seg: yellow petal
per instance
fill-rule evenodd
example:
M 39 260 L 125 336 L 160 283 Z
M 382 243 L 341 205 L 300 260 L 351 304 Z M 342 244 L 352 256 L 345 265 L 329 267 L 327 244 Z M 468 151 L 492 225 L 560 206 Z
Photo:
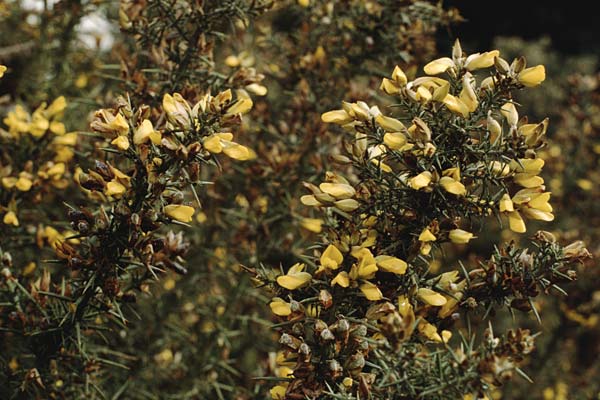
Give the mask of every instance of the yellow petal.
M 15 186 L 19 191 L 21 191 L 25 192 L 30 190 L 33 184 L 32 180 L 26 177 L 19 177 L 19 178 L 16 183 Z
M 60 116 L 66 108 L 67 104 L 66 100 L 64 96 L 59 96 L 61 97 L 56 98 L 48 107 L 45 112 L 48 119 L 56 116 Z
M 453 243 L 458 244 L 464 244 L 469 242 L 474 236 L 473 234 L 467 231 L 460 229 L 454 229 L 449 232 L 449 238 Z
M 402 69 L 398 66 L 395 66 L 395 67 L 392 73 L 392 78 L 394 81 L 402 86 L 406 85 L 408 81 L 406 76 Z
M 290 304 L 284 301 L 280 298 L 277 297 L 273 299 L 273 300 L 269 305 L 272 311 L 275 315 L 282 316 L 287 316 L 291 314 L 291 308 Z
M 434 325 L 431 324 L 426 321 L 421 321 L 423 322 L 419 323 L 418 328 L 419 332 L 425 336 L 429 339 L 438 342 L 442 342 L 442 337 L 438 334 L 437 329 Z
M 221 144 L 221 138 L 217 135 L 212 135 L 210 136 L 209 136 L 203 140 L 203 145 L 205 149 L 211 153 L 216 154 L 218 154 L 222 152 L 223 148 Z
M 423 242 L 427 242 L 436 241 L 437 239 L 429 229 L 430 228 L 425 228 L 421 233 L 418 239 L 419 241 Z
M 16 212 L 10 211 L 6 213 L 3 218 L 3 223 L 7 225 L 19 226 L 19 221 L 15 213 Z
M 541 177 L 533 174 L 525 173 L 519 173 L 514 175 L 514 182 L 523 187 L 528 188 L 535 188 L 540 186 L 544 184 L 544 179 Z
M 192 221 L 192 217 L 195 211 L 193 207 L 185 205 L 175 204 L 171 204 L 164 207 L 164 211 L 166 215 L 175 220 L 182 222 L 187 223 Z
M 408 185 L 413 189 L 418 190 L 427 186 L 428 186 L 432 179 L 432 174 L 428 171 L 424 171 L 418 175 L 410 179 L 409 178 Z
M 399 132 L 389 132 L 384 135 L 383 141 L 387 147 L 391 150 L 398 150 L 404 147 L 407 143 L 407 139 L 405 135 Z
M 321 183 L 319 186 L 320 190 L 334 197 L 339 200 L 340 199 L 345 199 L 350 198 L 354 196 L 356 192 L 354 188 L 351 185 L 342 183 Z
M 526 227 L 524 222 L 521 216 L 518 211 L 508 212 L 509 224 L 509 228 L 514 232 L 518 233 L 522 233 L 526 232 Z
M 513 212 L 514 210 L 514 205 L 509 195 L 505 193 L 502 197 L 499 202 L 499 210 L 502 212 Z
M 320 258 L 320 264 L 325 268 L 336 270 L 342 264 L 343 260 L 343 256 L 337 247 L 332 244 L 330 244 L 322 254 Z
M 285 399 L 286 393 L 286 387 L 281 385 L 277 385 L 270 389 L 270 393 L 271 397 L 272 400 L 281 400 Z
M 469 116 L 469 108 L 461 99 L 450 94 L 449 94 L 444 98 L 443 102 L 449 110 L 466 118 Z
M 447 57 L 443 57 L 430 62 L 424 68 L 424 72 L 429 75 L 437 75 L 446 72 L 450 68 L 455 66 L 453 60 Z
M 0 78 L 2 78 L 7 69 L 7 67 L 3 65 L 0 65 Z
M 533 67 L 527 68 L 522 71 L 518 74 L 517 80 L 525 86 L 528 87 L 534 87 L 540 84 L 544 81 L 546 77 L 545 68 L 543 65 L 538 65 Z
M 305 286 L 311 281 L 312 277 L 310 273 L 304 272 L 295 272 L 295 273 L 284 275 L 277 277 L 277 283 L 281 286 L 289 290 L 294 290 L 301 287 Z
M 161 139 L 161 135 L 160 132 L 155 131 L 151 122 L 146 118 L 141 124 L 135 131 L 133 140 L 136 145 L 142 144 L 148 141 L 150 141 L 156 145 L 160 143 Z
M 233 142 L 225 142 L 225 141 L 221 143 L 223 147 L 223 152 L 229 157 L 238 160 L 242 161 L 251 160 L 256 158 L 256 153 L 251 149 L 247 147 L 237 143 Z
M 301 227 L 315 233 L 320 233 L 322 230 L 323 220 L 321 219 L 309 218 L 302 218 L 300 222 Z
M 115 139 L 111 141 L 111 143 L 121 150 L 125 151 L 129 148 L 130 144 L 128 138 L 125 136 L 120 135 L 115 138 Z
M 516 126 L 518 122 L 519 116 L 515 106 L 512 102 L 509 102 L 504 104 L 501 108 L 501 112 L 503 116 L 507 119 L 508 123 L 512 126 Z
M 447 301 L 445 297 L 439 293 L 427 288 L 420 288 L 417 292 L 417 297 L 422 301 L 427 304 L 434 306 L 443 306 Z
M 385 115 L 378 115 L 375 120 L 377 124 L 381 127 L 387 132 L 397 132 L 406 129 L 402 122 L 394 118 L 383 116 Z
M 353 199 L 342 199 L 344 200 L 339 200 L 334 202 L 335 207 L 343 211 L 347 212 L 351 212 L 359 208 L 360 204 L 357 200 Z
M 113 180 L 109 182 L 108 182 L 104 191 L 105 195 L 109 196 L 113 196 L 117 197 L 120 196 L 126 192 L 126 187 L 122 184 L 117 181 Z
M 353 121 L 353 118 L 344 110 L 333 110 L 322 114 L 321 118 L 323 122 L 328 123 L 332 123 L 340 125 L 343 125 Z
M 227 113 L 231 115 L 236 114 L 245 114 L 250 111 L 253 105 L 253 103 L 251 99 L 247 98 L 242 98 L 237 101 L 232 105 L 228 108 Z
M 302 195 L 300 199 L 302 204 L 306 205 L 307 206 L 320 206 L 321 204 L 316 198 L 314 195 Z
M 381 255 L 376 257 L 377 266 L 381 269 L 385 271 L 393 273 L 399 275 L 404 274 L 406 271 L 408 266 L 406 262 L 398 258 L 386 255 Z
M 339 273 L 338 273 L 335 278 L 331 281 L 331 285 L 333 286 L 336 284 L 344 288 L 348 287 L 350 283 L 350 278 L 348 272 L 344 271 L 343 271 Z
M 538 220 L 547 221 L 547 222 L 555 220 L 554 219 L 554 215 L 550 212 L 543 211 L 538 209 L 528 207 L 524 207 L 519 210 L 527 217 L 531 219 Z
M 387 78 L 383 78 L 380 86 L 380 90 L 383 90 L 386 94 L 391 95 L 397 94 L 400 93 L 400 89 L 397 83 L 394 82 L 394 81 Z
M 372 301 L 376 301 L 380 300 L 384 297 L 383 296 L 379 288 L 374 284 L 370 282 L 366 282 L 361 285 L 360 286 L 359 288 L 368 300 Z
M 499 57 L 500 53 L 498 50 L 493 50 L 486 52 L 473 54 L 467 57 L 464 65 L 467 70 L 472 71 L 479 69 L 491 67 L 494 63 L 494 58 Z
M 439 184 L 448 192 L 456 195 L 463 196 L 466 194 L 466 190 L 465 186 L 461 183 L 448 176 L 445 176 L 440 179 Z

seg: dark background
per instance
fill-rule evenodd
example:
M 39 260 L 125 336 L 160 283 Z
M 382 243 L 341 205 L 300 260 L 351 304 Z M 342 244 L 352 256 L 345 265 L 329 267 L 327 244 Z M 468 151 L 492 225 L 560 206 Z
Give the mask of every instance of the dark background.
M 451 37 L 460 37 L 462 42 L 474 51 L 491 48 L 493 38 L 497 36 L 519 36 L 525 39 L 534 39 L 546 36 L 550 37 L 554 48 L 564 54 L 580 54 L 584 53 L 600 55 L 600 12 L 596 8 L 600 3 L 593 1 L 570 0 L 557 2 L 525 0 L 470 1 L 466 0 L 445 0 L 443 6 L 457 8 L 466 21 L 451 28 Z M 439 40 L 439 47 L 443 50 L 444 40 Z M 447 32 L 441 32 L 442 37 L 446 37 Z

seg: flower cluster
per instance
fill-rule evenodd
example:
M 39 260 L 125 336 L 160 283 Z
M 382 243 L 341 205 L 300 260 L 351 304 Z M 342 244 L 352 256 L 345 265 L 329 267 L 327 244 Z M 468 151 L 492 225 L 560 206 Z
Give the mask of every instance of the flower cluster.
M 440 349 L 435 343 L 448 343 L 459 315 L 472 313 L 478 304 L 503 305 L 530 312 L 523 304 L 566 276 L 568 266 L 586 257 L 585 251 L 577 256 L 567 256 L 553 238 L 540 234 L 540 249 L 536 256 L 512 249 L 492 257 L 482 272 L 450 271 L 438 274 L 428 272 L 432 258 L 442 255 L 437 250 L 443 243 L 466 244 L 476 237 L 471 232 L 475 222 L 484 223 L 490 215 L 505 216 L 512 231 L 522 234 L 526 229 L 523 218 L 550 221 L 554 218 L 543 179 L 539 175 L 545 162 L 535 152 L 542 146 L 548 120 L 533 125 L 518 116 L 511 92 L 538 85 L 545 79 L 543 65 L 527 68 L 524 57 L 508 63 L 495 51 L 465 55 L 457 40 L 453 49 L 453 56 L 432 61 L 423 68 L 427 75 L 410 80 L 402 69 L 396 66 L 391 78 L 384 78 L 380 89 L 394 97 L 395 117 L 384 115 L 378 106 L 370 106 L 363 102 L 345 103 L 341 109 L 323 113 L 322 120 L 340 126 L 348 137 L 345 145 L 348 155 L 335 157 L 347 168 L 346 178 L 330 171 L 321 185 L 304 184 L 312 193 L 301 198 L 303 204 L 324 209 L 327 226 L 321 251 L 274 278 L 265 273 L 262 278 L 273 285 L 278 295 L 269 303 L 273 312 L 283 320 L 278 326 L 282 349 L 279 374 L 283 382 L 270 391 L 274 399 L 334 397 L 345 392 L 354 396 L 384 398 L 414 391 L 416 386 L 388 365 L 416 351 L 429 358 Z M 496 347 L 484 362 L 474 352 L 464 357 L 490 372 L 474 378 L 454 370 L 463 386 L 447 396 L 474 393 L 499 385 L 517 368 L 526 348 L 504 354 Z M 426 393 L 437 393 L 426 385 L 420 388 Z M 481 298 L 473 288 L 485 290 Z M 498 274 L 506 279 L 492 278 Z

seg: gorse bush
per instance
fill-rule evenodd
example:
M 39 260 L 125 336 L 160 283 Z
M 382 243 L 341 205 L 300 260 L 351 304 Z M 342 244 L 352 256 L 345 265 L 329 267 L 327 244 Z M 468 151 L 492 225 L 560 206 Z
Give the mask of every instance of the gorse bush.
M 1 6 L 0 86 L 7 94 L 0 102 L 0 339 L 0 398 L 265 399 L 414 399 L 498 398 L 511 377 L 533 375 L 537 331 L 546 332 L 546 322 L 533 329 L 519 315 L 542 319 L 551 303 L 564 310 L 565 320 L 581 322 L 592 313 L 594 285 L 588 282 L 579 298 L 564 298 L 588 253 L 579 237 L 594 240 L 582 231 L 562 234 L 534 229 L 555 219 L 546 182 L 561 179 L 571 139 L 565 139 L 562 154 L 545 145 L 550 120 L 529 121 L 518 112 L 530 102 L 530 89 L 547 79 L 543 65 L 528 66 L 523 56 L 506 62 L 497 50 L 467 55 L 456 40 L 451 57 L 437 58 L 435 40 L 441 29 L 461 20 L 459 12 L 430 1 L 190 1 L 186 0 L 99 2 L 63 0 L 36 8 L 13 0 Z M 112 48 L 87 48 L 80 36 L 87 18 L 106 18 L 104 35 L 112 34 Z M 563 179 L 588 192 L 591 176 L 572 178 Z M 530 384 L 517 379 L 508 393 L 516 393 Z M 562 125 L 573 124 L 568 109 Z M 513 232 L 500 238 L 497 227 Z
M 438 274 L 429 272 L 431 259 L 442 254 L 438 251 L 443 243 L 466 244 L 474 237 L 471 229 L 493 215 L 506 219 L 512 232 L 525 233 L 524 218 L 549 221 L 554 218 L 540 173 L 544 162 L 535 152 L 542 144 L 548 121 L 530 124 L 520 119 L 511 95 L 514 90 L 536 86 L 545 79 L 544 66 L 527 67 L 523 57 L 509 64 L 495 51 L 465 56 L 457 40 L 451 57 L 436 59 L 423 68 L 428 75 L 409 81 L 400 67 L 396 67 L 390 79 L 384 78 L 380 88 L 397 99 L 392 106 L 398 118 L 385 116 L 377 106 L 370 107 L 364 102 L 344 103 L 344 108 L 323 114 L 323 121 L 340 125 L 345 131 L 347 156 L 338 156 L 338 161 L 347 166 L 347 177 L 330 171 L 321 185 L 306 184 L 311 194 L 303 196 L 302 203 L 326 210 L 325 246 L 320 246 L 320 255 L 307 254 L 303 263 L 295 264 L 274 279 L 266 273 L 260 277 L 278 291 L 269 306 L 280 318 L 280 375 L 285 381 L 271 390 L 273 398 L 455 398 L 464 394 L 484 395 L 521 370 L 518 365 L 533 348 L 533 336 L 526 330 L 509 331 L 505 337 L 496 338 L 489 327 L 479 345 L 475 342 L 469 315 L 487 320 L 493 310 L 500 307 L 534 312 L 533 299 L 542 292 L 562 293 L 558 283 L 575 278 L 571 265 L 589 255 L 577 242 L 563 249 L 551 233 L 540 231 L 533 237 L 535 249 L 519 248 L 511 243 L 499 247 L 487 261 Z M 453 348 L 450 339 L 461 315 L 469 319 L 467 335 L 462 333 L 458 346 Z M 478 81 L 474 74 L 493 66 L 495 70 Z

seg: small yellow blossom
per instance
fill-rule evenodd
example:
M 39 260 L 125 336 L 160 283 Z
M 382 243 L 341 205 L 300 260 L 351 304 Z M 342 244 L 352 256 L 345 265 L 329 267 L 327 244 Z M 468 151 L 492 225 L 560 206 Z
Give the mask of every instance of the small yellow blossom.
M 291 308 L 290 304 L 286 302 L 282 299 L 278 297 L 274 297 L 269 305 L 272 311 L 275 315 L 282 316 L 287 316 L 291 314 Z
M 422 301 L 427 304 L 434 306 L 443 306 L 447 301 L 445 297 L 439 293 L 427 288 L 419 288 L 417 292 L 417 297 Z
M 193 207 L 185 205 L 175 204 L 171 204 L 164 207 L 165 214 L 171 218 L 181 222 L 187 223 L 192 221 L 192 217 L 195 211 Z
M 341 265 L 343 261 L 343 256 L 337 247 L 332 244 L 330 244 L 322 254 L 320 258 L 320 262 L 321 266 L 325 268 L 334 270 L 338 269 Z
M 252 99 L 248 98 L 243 98 L 238 100 L 230 106 L 228 110 L 227 109 L 227 114 L 231 115 L 238 114 L 243 114 L 241 115 L 248 113 L 251 109 L 253 105 Z
M 161 133 L 154 130 L 151 122 L 147 119 L 145 119 L 136 130 L 134 134 L 133 141 L 137 145 L 145 143 L 149 141 L 156 145 L 160 144 L 161 140 Z
M 430 171 L 425 171 L 423 172 L 422 172 L 416 176 L 408 180 L 408 185 L 413 189 L 418 190 L 428 186 L 432 179 L 432 175 Z
M 125 151 L 129 149 L 130 145 L 129 141 L 127 137 L 128 136 L 120 135 L 110 142 L 114 145 L 119 149 Z
M 429 228 L 425 228 L 421 233 L 419 236 L 418 240 L 422 242 L 427 242 L 436 241 L 437 239 L 435 235 L 431 232 Z
M 449 232 L 449 239 L 450 239 L 452 243 L 459 244 L 465 244 L 469 242 L 470 240 L 474 238 L 474 235 L 470 232 L 460 229 L 454 229 Z
M 331 284 L 333 286 L 336 284 L 344 288 L 347 288 L 350 284 L 350 277 L 348 273 L 349 272 L 343 271 L 339 273 L 332 279 Z
M 372 283 L 367 281 L 358 287 L 368 300 L 373 301 L 377 301 L 382 299 L 383 295 L 380 290 L 376 285 Z
M 430 61 L 424 68 L 424 72 L 429 75 L 437 75 L 441 74 L 445 72 L 449 69 L 455 67 L 454 61 L 451 58 L 445 57 Z
M 545 68 L 543 65 L 538 65 L 533 67 L 527 68 L 520 72 L 517 77 L 517 80 L 525 86 L 528 87 L 534 87 L 540 84 L 544 81 L 546 77 Z
M 303 271 L 306 265 L 299 263 L 295 263 L 289 270 L 286 275 L 284 275 L 277 277 L 277 283 L 281 286 L 289 290 L 294 290 L 307 285 L 311 281 L 312 277 L 310 273 Z
M 323 221 L 322 219 L 310 218 L 302 218 L 300 221 L 300 225 L 305 229 L 312 232 L 317 233 L 321 233 L 322 229 Z
M 6 213 L 3 218 L 3 223 L 7 225 L 19 226 L 19 221 L 15 213 L 16 212 L 10 211 Z

